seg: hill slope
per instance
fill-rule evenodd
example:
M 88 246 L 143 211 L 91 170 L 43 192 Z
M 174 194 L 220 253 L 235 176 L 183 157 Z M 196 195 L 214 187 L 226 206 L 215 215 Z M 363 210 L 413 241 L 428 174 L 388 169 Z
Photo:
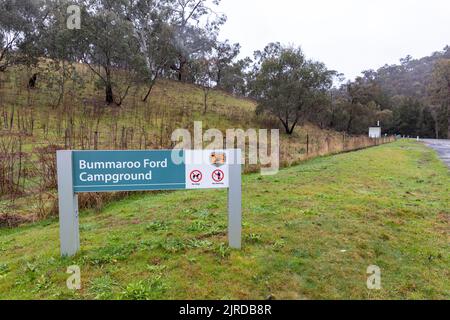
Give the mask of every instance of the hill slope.
M 193 132 L 194 121 L 202 121 L 204 131 L 211 128 L 220 129 L 224 134 L 227 129 L 239 128 L 270 129 L 279 127 L 278 120 L 262 115 L 255 115 L 255 101 L 237 98 L 223 92 L 214 90 L 209 94 L 205 111 L 203 90 L 199 87 L 171 81 L 159 81 L 147 102 L 143 102 L 141 98 L 146 92 L 146 87 L 133 87 L 121 107 L 106 107 L 103 103 L 103 92 L 96 84 L 95 76 L 84 66 L 79 65 L 77 77 L 66 82 L 62 91 L 57 73 L 40 73 L 36 90 L 26 90 L 30 70 L 22 69 L 11 70 L 4 74 L 0 73 L 0 166 L 0 225 L 15 225 L 23 221 L 35 221 L 57 213 L 55 154 L 56 149 L 171 149 L 174 145 L 170 137 L 177 128 L 186 128 Z M 280 149 L 281 166 L 287 166 L 312 157 L 370 146 L 376 143 L 365 137 L 352 137 L 341 133 L 324 130 L 308 125 L 298 128 L 293 137 L 281 134 Z M 109 200 L 98 196 L 91 196 L 81 203 L 83 207 L 100 207 Z M 245 169 L 249 172 L 258 170 L 258 166 L 247 165 Z
M 289 298 L 386 299 L 427 298 L 449 299 L 450 295 L 448 243 L 449 195 L 450 181 L 447 169 L 432 150 L 414 142 L 400 141 L 367 150 L 311 160 L 302 165 L 283 170 L 276 176 L 245 175 L 243 179 L 244 243 L 242 251 L 229 251 L 226 245 L 226 191 L 171 192 L 152 196 L 140 195 L 109 205 L 99 213 L 84 211 L 81 215 L 81 253 L 73 259 L 59 258 L 58 223 L 54 218 L 34 225 L 12 229 L 0 229 L 0 298 L 142 299 L 240 299 Z M 368 291 L 366 287 L 366 270 L 369 265 L 378 265 L 382 270 L 382 291 Z M 66 289 L 67 267 L 75 264 L 81 267 L 82 290 L 74 293 Z

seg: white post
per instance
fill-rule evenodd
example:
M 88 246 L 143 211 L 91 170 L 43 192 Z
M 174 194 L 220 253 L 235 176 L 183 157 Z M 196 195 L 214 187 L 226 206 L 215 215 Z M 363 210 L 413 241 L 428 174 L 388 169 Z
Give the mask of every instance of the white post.
M 229 246 L 234 249 L 241 249 L 242 221 L 242 194 L 241 171 L 241 149 L 233 150 L 233 155 L 230 160 L 229 171 L 229 179 L 228 202 L 228 236 Z
M 73 184 L 72 151 L 57 151 L 57 166 L 58 188 L 59 212 L 60 234 L 60 240 L 61 256 L 73 256 L 78 252 L 80 247 L 79 230 L 78 203 L 78 196 L 74 193 Z

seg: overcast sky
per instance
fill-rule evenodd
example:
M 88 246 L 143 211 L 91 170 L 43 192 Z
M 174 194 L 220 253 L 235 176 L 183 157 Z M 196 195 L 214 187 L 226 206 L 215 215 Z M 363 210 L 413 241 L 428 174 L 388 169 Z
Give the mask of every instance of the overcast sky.
M 242 47 L 242 56 L 253 56 L 253 51 L 261 49 L 269 42 L 280 41 L 281 43 L 301 46 L 308 57 L 325 62 L 329 68 L 342 72 L 348 78 L 352 79 L 364 70 L 378 68 L 387 63 L 392 64 L 409 54 L 418 59 L 450 45 L 450 0 L 246 0 L 222 0 L 218 11 L 228 15 L 228 21 L 222 28 L 220 38 L 240 43 Z

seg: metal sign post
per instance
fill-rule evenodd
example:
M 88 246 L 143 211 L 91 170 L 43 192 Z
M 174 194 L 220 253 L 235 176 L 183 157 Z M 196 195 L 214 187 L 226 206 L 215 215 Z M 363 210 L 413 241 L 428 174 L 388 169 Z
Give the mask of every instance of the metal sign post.
M 229 177 L 228 200 L 228 238 L 230 247 L 236 249 L 241 249 L 242 218 L 242 196 L 241 173 L 241 166 L 240 162 L 241 154 L 241 150 L 234 150 L 234 158 L 240 161 L 235 161 L 229 165 Z
M 75 255 L 80 249 L 79 228 L 78 196 L 74 191 L 73 185 L 72 151 L 57 151 L 57 167 L 58 189 L 59 210 L 60 232 L 61 255 L 71 256 Z
M 92 192 L 137 191 L 154 190 L 209 189 L 228 189 L 228 236 L 230 248 L 241 249 L 242 218 L 241 163 L 241 150 L 177 150 L 181 155 L 182 161 L 176 163 L 172 158 L 172 151 L 57 151 L 57 166 L 61 252 L 61 256 L 73 256 L 80 250 L 78 201 L 77 193 Z

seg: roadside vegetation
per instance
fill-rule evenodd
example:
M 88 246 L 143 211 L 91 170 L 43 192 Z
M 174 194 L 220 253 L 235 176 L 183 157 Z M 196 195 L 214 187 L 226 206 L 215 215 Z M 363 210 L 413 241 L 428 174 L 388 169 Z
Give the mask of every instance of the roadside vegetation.
M 71 260 L 59 258 L 58 221 L 53 218 L 34 224 L 11 229 L 0 229 L 0 298 L 5 299 L 304 299 L 450 299 L 448 240 L 450 209 L 450 178 L 448 170 L 433 151 L 414 141 L 401 141 L 356 152 L 317 158 L 283 170 L 277 176 L 263 177 L 256 173 L 243 176 L 243 251 L 229 250 L 226 243 L 226 192 L 216 190 L 191 192 L 186 191 L 134 196 L 108 205 L 100 211 L 83 210 L 81 214 L 81 252 Z M 82 290 L 73 292 L 66 288 L 66 268 L 76 264 L 81 267 Z M 368 265 L 378 265 L 382 272 L 382 290 L 369 291 L 366 286 Z
M 26 69 L 17 67 L 0 75 L 3 82 L 0 88 L 0 112 L 1 116 L 0 145 L 0 227 L 11 227 L 57 215 L 56 172 L 56 150 L 68 149 L 87 150 L 129 150 L 171 149 L 175 145 L 171 138 L 172 132 L 179 128 L 186 128 L 193 134 L 194 121 L 202 121 L 203 131 L 213 128 L 221 130 L 225 134 L 227 129 L 283 129 L 277 119 L 269 115 L 256 115 L 257 104 L 253 99 L 235 97 L 219 89 L 211 90 L 208 97 L 209 107 L 205 113 L 203 103 L 203 90 L 199 86 L 168 80 L 160 80 L 155 83 L 151 95 L 145 103 L 138 98 L 147 90 L 145 86 L 136 87 L 123 102 L 121 106 L 106 107 L 100 98 L 102 94 L 97 87 L 90 71 L 78 63 L 76 72 L 84 81 L 83 87 L 66 91 L 59 106 L 53 103 L 59 100 L 59 93 L 50 86 L 52 74 L 41 78 L 41 84 L 32 90 L 26 90 L 27 74 Z M 376 144 L 393 141 L 392 136 L 376 141 L 364 136 L 353 136 L 329 130 L 307 123 L 296 127 L 292 135 L 280 134 L 280 165 L 286 167 L 312 157 L 372 146 Z M 80 196 L 80 207 L 101 209 L 104 204 L 125 197 L 126 193 L 114 194 L 89 194 Z M 246 165 L 245 172 L 259 171 L 259 165 Z M 41 69 L 46 69 L 46 64 L 42 61 Z M 204 146 L 208 145 L 210 141 L 204 141 Z

